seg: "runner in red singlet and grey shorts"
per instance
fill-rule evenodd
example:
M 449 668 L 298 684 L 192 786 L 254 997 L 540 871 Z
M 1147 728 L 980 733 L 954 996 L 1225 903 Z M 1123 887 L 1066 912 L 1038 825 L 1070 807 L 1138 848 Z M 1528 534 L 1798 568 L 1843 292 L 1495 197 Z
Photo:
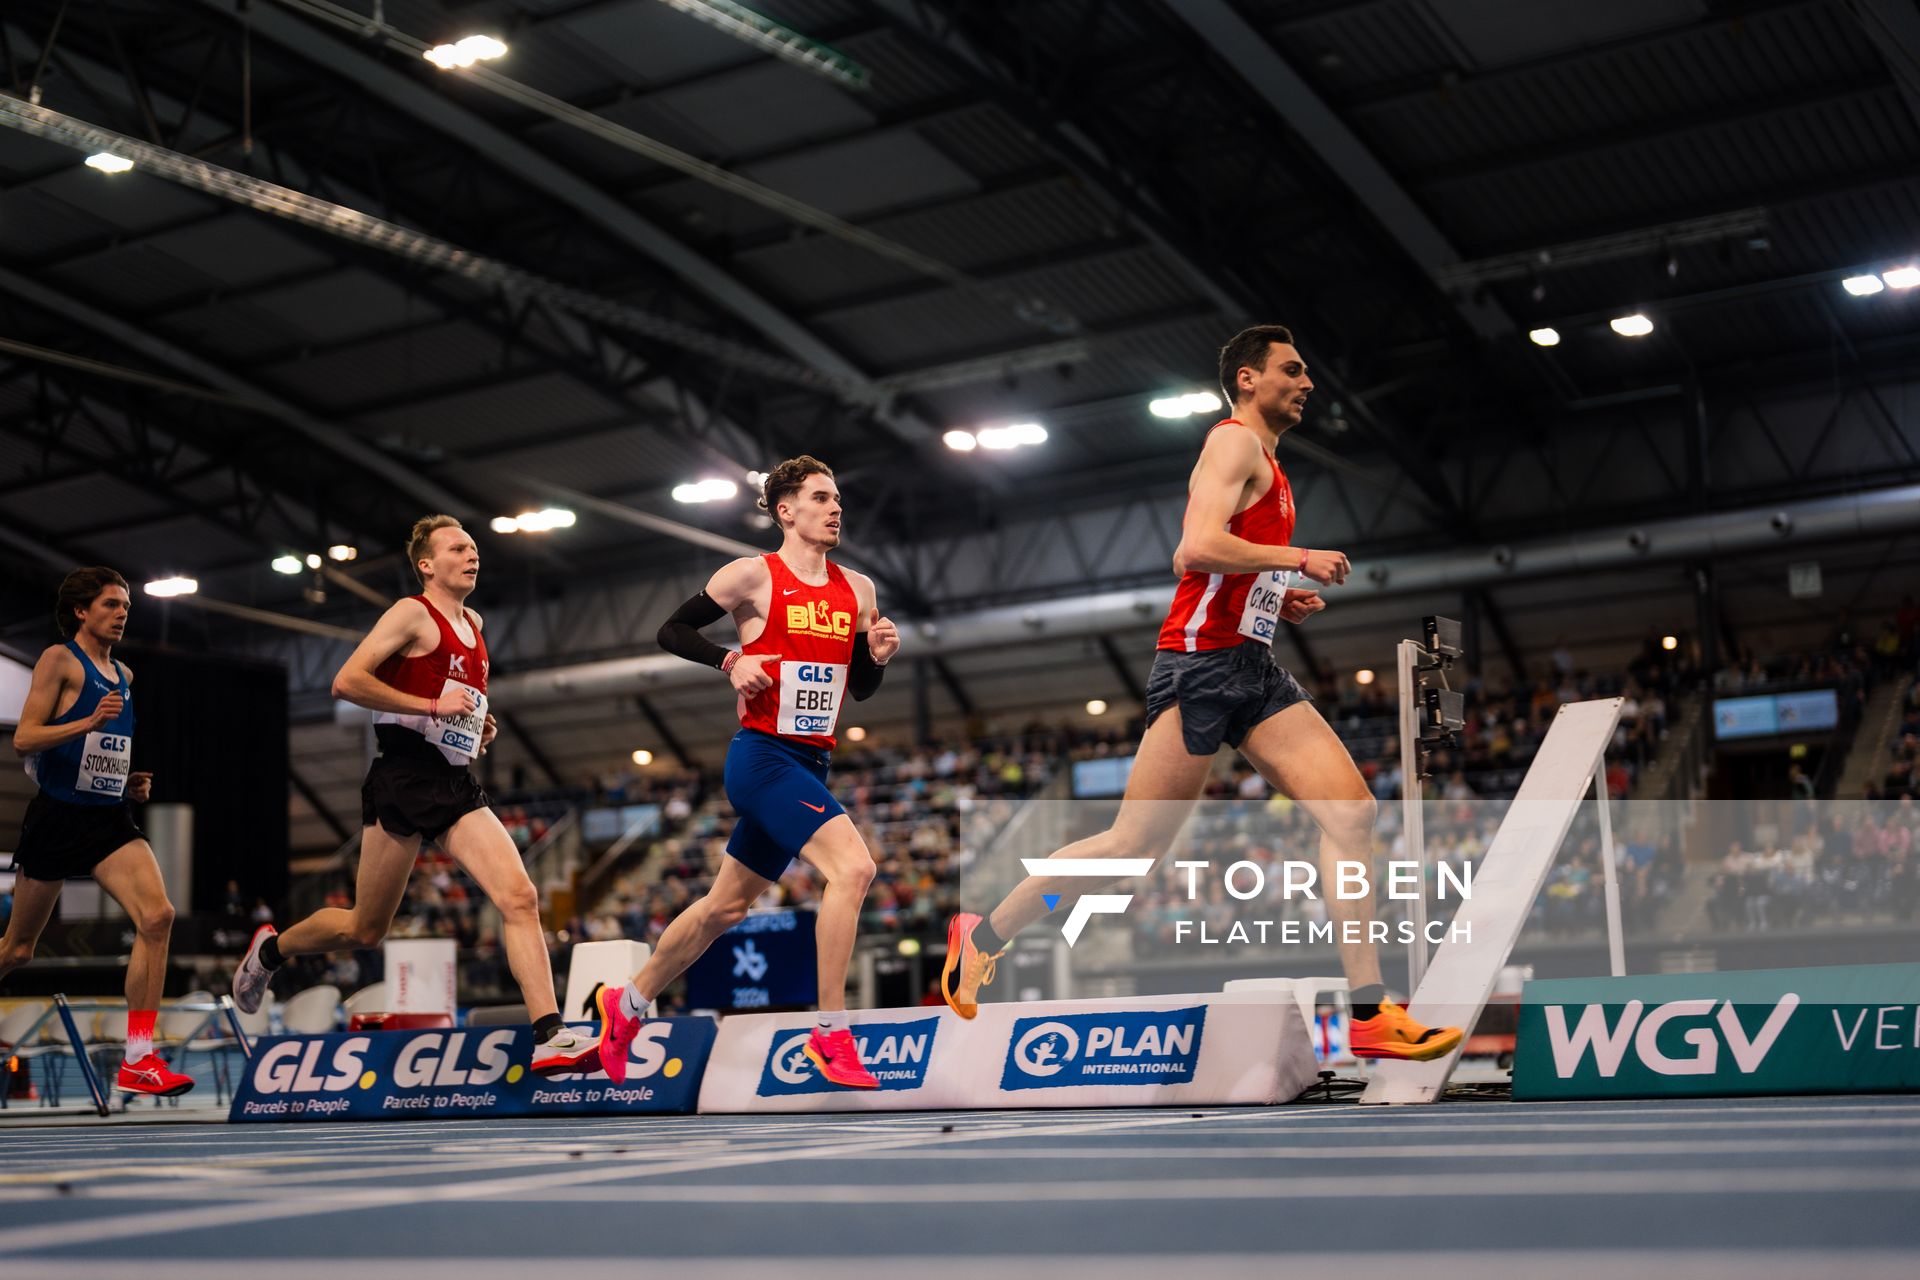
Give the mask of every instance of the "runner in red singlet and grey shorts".
M 363 835 L 353 908 L 324 908 L 277 935 L 269 924 L 256 933 L 233 981 L 233 999 L 244 1012 L 256 1012 L 276 970 L 288 956 L 370 948 L 382 941 L 399 908 L 422 841 L 436 843 L 477 882 L 499 912 L 510 969 L 521 989 L 535 1032 L 532 1071 L 544 1074 L 576 1070 L 597 1052 L 597 1040 L 566 1027 L 559 1013 L 535 889 L 513 844 L 469 767 L 495 737 L 495 722 L 485 707 L 489 664 L 480 615 L 464 606 L 477 581 L 479 550 L 456 519 L 440 514 L 416 522 L 406 550 L 424 590 L 393 605 L 347 660 L 333 682 L 334 696 L 373 711 L 379 751 L 362 791 Z
M 1290 486 L 1274 455 L 1279 436 L 1299 423 L 1313 385 L 1287 328 L 1262 324 L 1235 335 L 1220 352 L 1219 376 L 1234 415 L 1210 428 L 1189 483 L 1189 498 L 1174 566 L 1181 579 L 1161 634 L 1147 689 L 1147 732 L 1137 752 L 1120 813 L 1111 829 L 1059 850 L 1052 857 L 1070 860 L 1164 855 L 1202 793 L 1221 743 L 1238 748 L 1267 782 L 1302 806 L 1320 827 L 1323 882 L 1334 884 L 1340 860 L 1370 863 L 1376 803 L 1348 753 L 1297 680 L 1273 660 L 1270 649 L 1280 623 L 1299 625 L 1326 606 L 1315 587 L 1345 582 L 1351 566 L 1342 552 L 1292 548 L 1295 514 Z M 1340 928 L 1340 953 L 1354 1002 L 1350 1047 L 1355 1056 L 1430 1059 L 1448 1052 L 1461 1040 L 1458 1028 L 1424 1028 L 1385 996 L 1376 947 L 1366 939 L 1371 901 L 1327 899 L 1334 922 L 1358 921 L 1358 942 Z M 1086 878 L 1029 876 L 986 917 L 962 913 L 951 922 L 942 986 L 948 1004 L 965 1019 L 976 1015 L 979 989 L 993 979 L 996 960 L 1017 932 L 1049 912 L 1044 897 L 1056 894 L 1055 909 L 1105 886 Z

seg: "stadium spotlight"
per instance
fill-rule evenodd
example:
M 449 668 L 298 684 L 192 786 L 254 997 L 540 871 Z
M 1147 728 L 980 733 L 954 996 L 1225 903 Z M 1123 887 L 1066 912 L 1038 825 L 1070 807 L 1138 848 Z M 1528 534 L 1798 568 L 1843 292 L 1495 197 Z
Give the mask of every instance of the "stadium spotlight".
M 441 70 L 464 69 L 474 66 L 477 62 L 498 60 L 508 52 L 508 46 L 495 37 L 477 34 L 465 37 L 456 42 L 434 46 L 423 54 L 424 58 Z
M 146 594 L 157 597 L 164 598 L 186 595 L 196 593 L 199 585 L 196 579 L 179 576 L 175 576 L 147 582 L 144 587 Z

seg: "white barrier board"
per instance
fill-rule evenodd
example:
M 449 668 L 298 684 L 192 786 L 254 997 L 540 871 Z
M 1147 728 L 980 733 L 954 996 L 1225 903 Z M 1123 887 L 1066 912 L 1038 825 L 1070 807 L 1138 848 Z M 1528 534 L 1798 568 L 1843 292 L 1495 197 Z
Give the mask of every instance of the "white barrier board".
M 1316 1080 L 1317 1066 L 1304 1021 L 1290 992 L 1249 992 L 983 1005 L 973 1021 L 961 1019 L 943 1007 L 862 1011 L 851 1014 L 850 1026 L 881 1089 L 869 1091 L 841 1089 L 822 1080 L 801 1050 L 816 1019 L 809 1013 L 732 1016 L 723 1020 L 702 1088 L 698 1110 L 708 1113 L 1265 1104 L 1291 1101 Z
M 1471 941 L 1441 945 L 1408 1006 L 1413 1019 L 1429 1026 L 1460 1026 L 1470 1035 L 1508 959 L 1583 800 L 1618 721 L 1623 699 L 1614 698 L 1562 705 L 1474 876 L 1472 897 L 1462 904 L 1453 920 L 1471 926 Z M 1380 1060 L 1362 1098 L 1362 1103 L 1414 1103 L 1434 1101 L 1441 1095 L 1460 1055 L 1458 1051 L 1428 1062 Z
M 592 995 L 600 985 L 624 987 L 647 961 L 651 953 L 650 944 L 624 939 L 577 943 L 571 949 L 568 976 L 562 1000 L 562 1015 L 575 1021 L 598 1021 L 598 1013 L 591 1003 Z
M 383 946 L 384 964 L 385 1008 L 361 1011 L 401 1013 L 454 1015 L 456 1008 L 457 943 L 452 939 L 420 938 L 416 939 L 388 939 Z

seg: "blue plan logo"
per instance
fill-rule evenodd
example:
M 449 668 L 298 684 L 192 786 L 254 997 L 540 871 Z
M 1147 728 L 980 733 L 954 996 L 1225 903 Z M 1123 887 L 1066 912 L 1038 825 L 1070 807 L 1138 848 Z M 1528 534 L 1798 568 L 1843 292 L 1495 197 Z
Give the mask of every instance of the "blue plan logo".
M 471 736 L 449 731 L 444 734 L 444 742 L 455 749 L 467 752 L 471 752 L 477 749 L 477 742 Z
M 795 716 L 795 732 L 805 734 L 823 734 L 829 732 L 831 728 L 831 722 L 827 717 L 815 716 Z
M 1117 1012 L 1018 1019 L 1013 1027 L 1000 1088 L 1010 1090 L 1101 1085 L 1144 1085 L 1186 1083 L 1193 1079 L 1201 1047 L 1206 1011 L 1205 1005 L 1174 1011 Z
M 861 1059 L 884 1090 L 913 1090 L 924 1084 L 939 1023 L 938 1016 L 908 1022 L 853 1024 L 849 1027 L 860 1050 Z M 833 1092 L 840 1088 L 821 1077 L 804 1051 L 809 1031 L 776 1032 L 757 1090 L 758 1096 L 767 1097 Z

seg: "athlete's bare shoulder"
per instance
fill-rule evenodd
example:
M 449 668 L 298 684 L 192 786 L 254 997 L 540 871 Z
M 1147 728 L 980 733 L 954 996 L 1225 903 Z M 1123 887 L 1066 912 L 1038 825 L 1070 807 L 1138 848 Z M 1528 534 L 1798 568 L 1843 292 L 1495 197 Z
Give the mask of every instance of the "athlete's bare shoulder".
M 84 672 L 79 661 L 68 647 L 63 643 L 47 647 L 36 662 L 32 679 L 37 682 L 43 679 L 54 679 L 66 684 L 76 684 L 84 681 Z
M 464 608 L 467 616 L 472 619 L 476 631 L 480 631 L 484 629 L 484 620 L 481 614 L 476 610 L 469 606 Z
M 877 590 L 873 579 L 864 573 L 844 566 L 840 566 L 855 594 L 862 611 L 874 606 L 877 598 Z
M 771 574 L 764 557 L 754 556 L 735 559 L 717 570 L 709 581 L 706 590 L 709 597 L 722 608 L 731 612 L 752 601 L 760 590 L 771 582 Z

